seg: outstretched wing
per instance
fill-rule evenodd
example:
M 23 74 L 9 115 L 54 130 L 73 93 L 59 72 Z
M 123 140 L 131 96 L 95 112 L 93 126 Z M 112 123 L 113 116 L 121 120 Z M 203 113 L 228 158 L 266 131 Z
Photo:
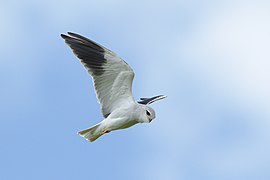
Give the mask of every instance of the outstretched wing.
M 138 103 L 143 104 L 145 105 L 150 104 L 156 101 L 166 98 L 168 96 L 160 95 L 158 96 L 157 96 L 150 98 L 140 98 L 141 101 L 138 101 Z
M 60 35 L 70 47 L 75 55 L 76 55 L 87 70 L 89 74 L 93 77 L 94 85 L 97 97 L 101 105 L 101 109 L 102 113 L 105 118 L 116 108 L 120 105 L 127 103 L 135 102 L 132 96 L 132 82 L 134 77 L 134 73 L 127 63 L 110 50 L 98 44 L 93 41 L 82 36 L 77 34 L 68 32 L 69 36 L 62 34 Z

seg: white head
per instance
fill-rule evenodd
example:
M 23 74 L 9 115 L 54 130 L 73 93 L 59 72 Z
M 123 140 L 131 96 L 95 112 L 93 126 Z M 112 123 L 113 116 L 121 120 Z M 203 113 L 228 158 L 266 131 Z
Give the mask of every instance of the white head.
M 152 110 L 152 108 L 145 105 L 140 105 L 141 109 L 140 107 L 140 121 L 141 121 L 145 123 L 150 123 L 155 117 L 155 112 L 153 108 Z
M 138 101 L 139 106 L 140 104 L 139 118 L 140 116 L 139 121 L 142 122 L 148 122 L 148 123 L 152 121 L 155 117 L 155 111 L 151 108 L 147 106 L 146 105 L 150 104 L 156 101 L 166 98 L 168 96 L 162 95 L 157 95 L 159 96 L 155 96 L 150 98 L 140 98 L 141 101 Z

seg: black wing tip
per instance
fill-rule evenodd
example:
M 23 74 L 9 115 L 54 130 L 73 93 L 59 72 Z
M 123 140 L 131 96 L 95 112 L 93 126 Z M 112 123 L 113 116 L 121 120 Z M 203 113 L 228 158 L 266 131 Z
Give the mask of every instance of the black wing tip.
M 100 51 L 103 52 L 104 52 L 106 48 L 105 48 L 101 45 L 92 40 L 89 39 L 83 36 L 73 32 L 67 32 L 68 35 L 62 34 L 61 35 L 62 38 L 66 40 L 76 40 L 81 42 L 84 43 L 88 44 L 88 43 L 95 46 L 95 49 Z
M 64 40 L 67 45 L 71 48 L 73 52 L 80 60 L 86 68 L 90 73 L 92 75 L 101 75 L 105 72 L 103 66 L 107 61 L 104 56 L 105 50 L 104 48 L 96 43 L 85 37 L 75 33 L 69 32 L 66 33 L 68 34 L 60 34 L 60 35 Z
M 155 96 L 151 98 L 140 98 L 140 100 L 154 99 L 158 98 L 163 97 L 162 99 L 168 97 L 164 95 L 158 95 L 156 96 Z
M 67 32 L 68 35 L 65 34 L 60 34 L 60 35 L 63 39 L 67 39 L 67 38 L 74 38 L 74 37 L 79 37 L 80 35 L 72 32 Z M 68 36 L 69 35 L 69 36 Z
M 79 34 L 75 33 L 69 31 L 69 32 L 66 33 L 69 35 L 74 37 L 79 36 L 81 36 Z
M 72 38 L 82 41 L 90 43 L 98 44 L 93 41 L 89 39 L 84 36 L 81 35 L 77 33 L 71 32 L 67 32 L 68 36 L 69 34 L 71 39 Z
M 70 36 L 68 36 L 64 34 L 60 34 L 60 36 L 64 39 L 68 38 Z
M 155 96 L 151 98 L 141 98 L 139 99 L 142 100 L 137 102 L 141 104 L 147 105 L 159 100 L 166 98 L 168 96 L 162 95 L 157 95 L 159 96 Z

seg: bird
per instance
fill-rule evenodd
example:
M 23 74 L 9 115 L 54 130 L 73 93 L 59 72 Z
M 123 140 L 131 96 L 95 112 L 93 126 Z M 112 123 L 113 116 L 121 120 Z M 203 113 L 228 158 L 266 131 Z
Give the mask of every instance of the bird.
M 91 76 L 93 80 L 96 96 L 101 107 L 101 111 L 103 115 L 104 119 L 100 122 L 84 130 L 78 132 L 78 134 L 87 140 L 93 142 L 101 136 L 112 131 L 128 128 L 138 123 L 150 123 L 155 117 L 155 110 L 148 106 L 148 105 L 158 100 L 168 97 L 164 95 L 160 95 L 149 98 L 140 98 L 140 101 L 136 102 L 132 95 L 132 84 L 134 77 L 134 72 L 130 66 L 114 52 L 83 36 L 72 32 L 67 32 L 67 34 L 61 34 L 61 36 L 65 42 L 71 49 L 75 55 L 80 61 Z

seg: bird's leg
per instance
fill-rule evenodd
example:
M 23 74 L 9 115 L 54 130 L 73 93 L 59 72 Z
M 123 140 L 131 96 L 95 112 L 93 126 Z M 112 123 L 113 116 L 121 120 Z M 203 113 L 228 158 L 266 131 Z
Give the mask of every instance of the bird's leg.
M 104 129 L 102 132 L 103 134 L 108 133 L 111 131 Z

